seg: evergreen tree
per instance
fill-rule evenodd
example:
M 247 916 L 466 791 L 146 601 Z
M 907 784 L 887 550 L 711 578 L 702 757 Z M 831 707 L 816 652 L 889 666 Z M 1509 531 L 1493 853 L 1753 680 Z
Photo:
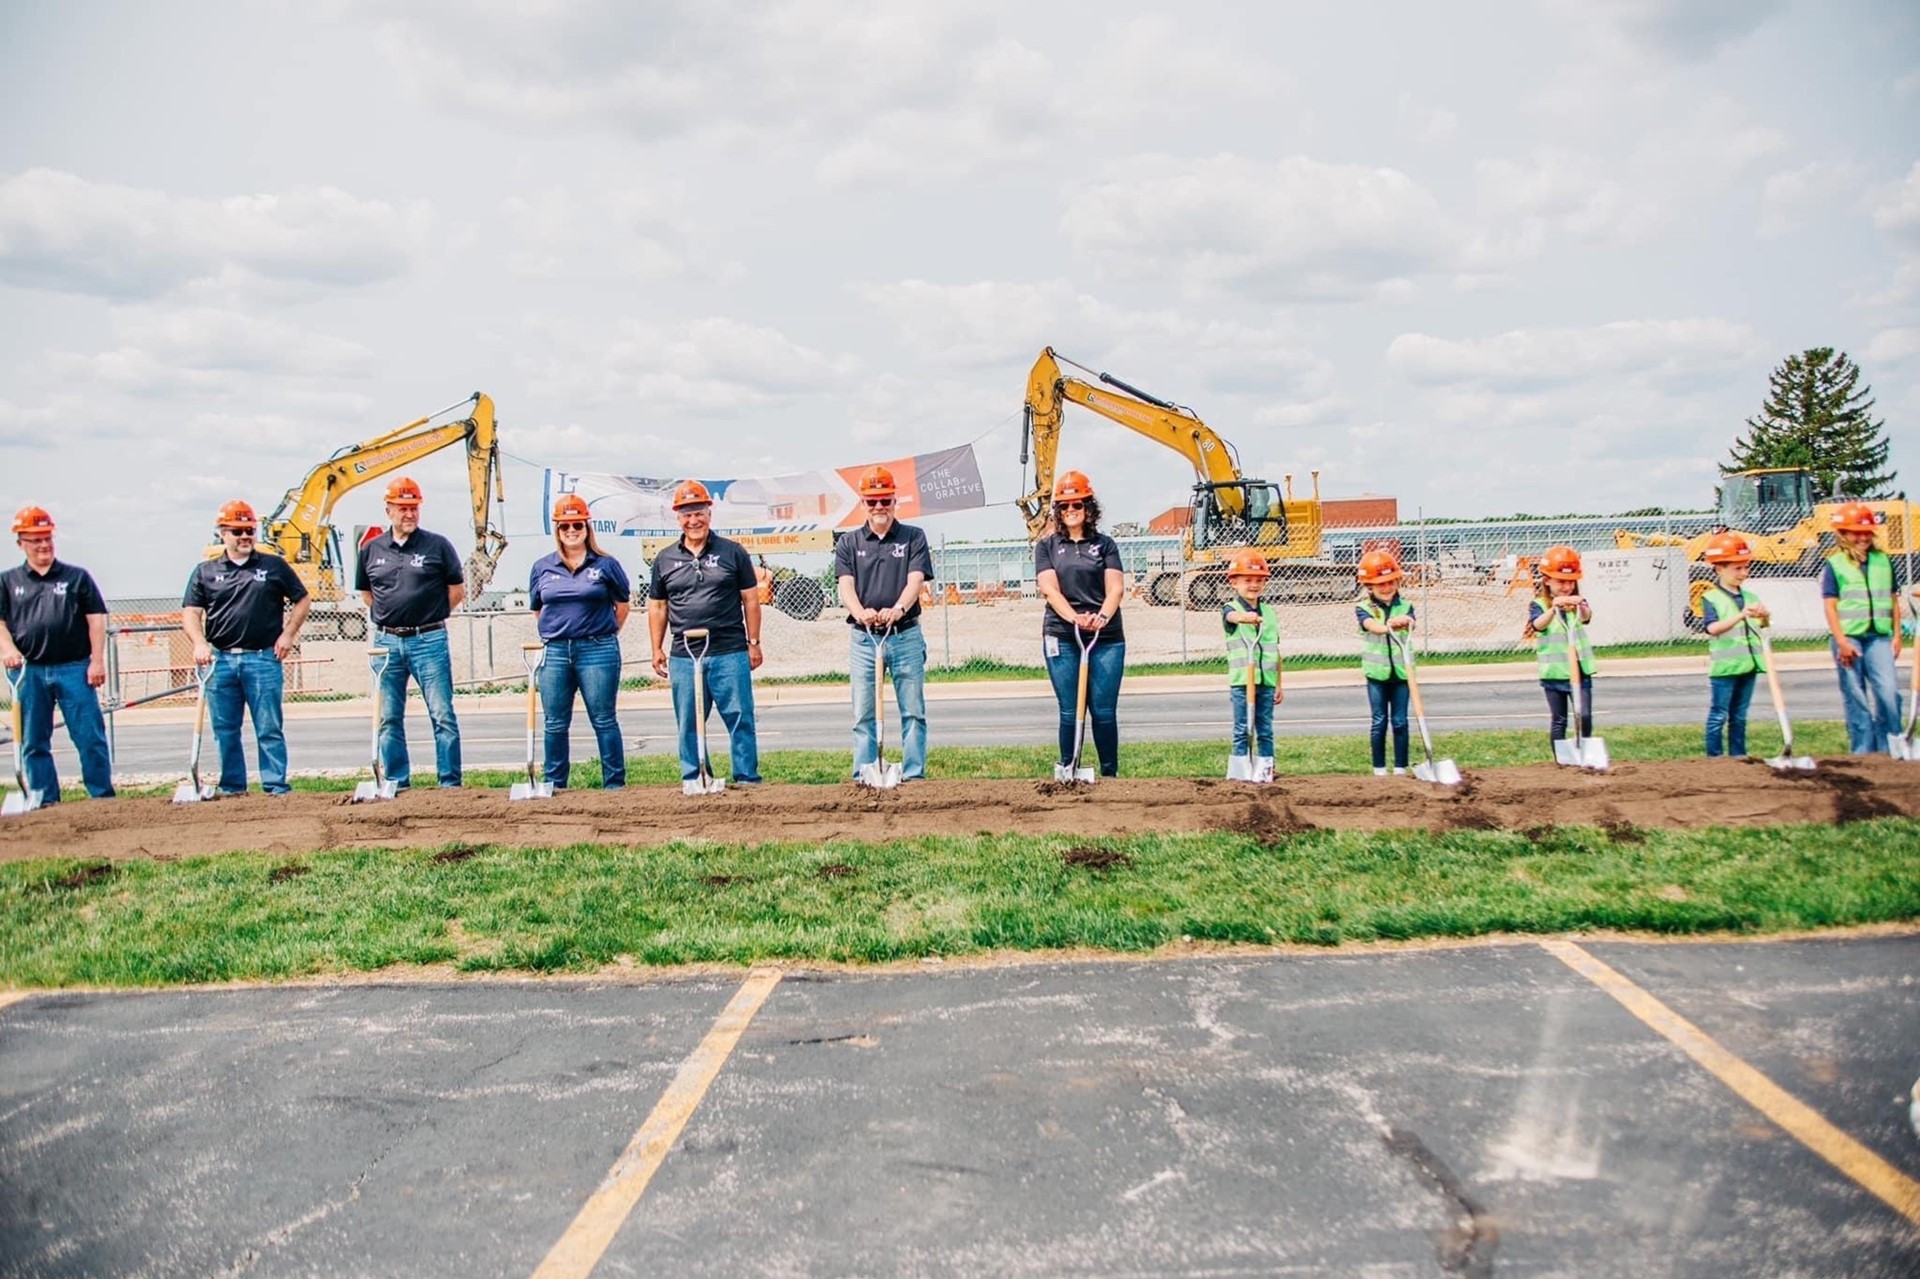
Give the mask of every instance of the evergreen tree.
M 1845 353 L 1829 348 L 1813 348 L 1789 357 L 1771 373 L 1768 395 L 1758 417 L 1746 419 L 1747 433 L 1733 444 L 1730 461 L 1721 467 L 1723 473 L 1758 468 L 1805 468 L 1814 474 L 1821 498 L 1833 492 L 1836 479 L 1849 497 L 1887 497 L 1895 475 L 1887 469 L 1889 445 L 1883 434 L 1885 421 L 1872 418 L 1874 403 L 1870 386 L 1862 384 L 1860 370 Z

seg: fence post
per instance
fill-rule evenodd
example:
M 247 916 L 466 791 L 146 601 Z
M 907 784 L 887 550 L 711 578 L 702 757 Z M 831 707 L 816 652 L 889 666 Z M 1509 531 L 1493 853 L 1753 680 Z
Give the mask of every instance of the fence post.
M 1189 584 L 1187 576 L 1189 567 L 1187 558 L 1183 551 L 1180 562 L 1178 595 L 1175 602 L 1180 618 L 1181 660 L 1183 664 L 1189 662 L 1188 643 L 1188 592 Z
M 1423 657 L 1431 654 L 1430 640 L 1431 628 L 1429 584 L 1432 573 L 1428 561 L 1423 506 L 1416 506 L 1416 519 L 1418 557 L 1421 567 L 1421 618 L 1420 633 L 1421 653 Z
M 944 665 L 950 669 L 953 665 L 951 642 L 951 604 L 936 592 L 936 599 L 941 602 L 941 613 L 943 621 L 943 635 Z M 943 530 L 940 543 L 942 565 L 947 566 L 947 539 Z

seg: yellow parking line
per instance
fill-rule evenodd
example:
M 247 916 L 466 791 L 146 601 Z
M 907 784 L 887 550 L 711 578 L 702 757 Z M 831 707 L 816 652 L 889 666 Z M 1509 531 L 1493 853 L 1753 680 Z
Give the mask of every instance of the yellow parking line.
M 1916 1226 L 1920 1226 L 1920 1184 L 1908 1177 L 1738 1057 L 1627 978 L 1570 941 L 1541 940 L 1540 946 L 1610 995 L 1637 1018 L 1682 1049 L 1700 1065 L 1781 1128 Z
M 671 1084 L 596 1190 L 536 1270 L 533 1279 L 583 1279 L 590 1274 L 643 1193 L 755 1014 L 782 978 L 778 970 L 754 970 L 735 994 L 704 1038 L 683 1063 Z

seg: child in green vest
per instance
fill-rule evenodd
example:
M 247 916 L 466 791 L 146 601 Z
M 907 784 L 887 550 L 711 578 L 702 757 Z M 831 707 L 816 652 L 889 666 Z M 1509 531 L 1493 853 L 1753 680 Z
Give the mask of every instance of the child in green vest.
M 1275 606 L 1260 599 L 1271 571 L 1264 557 L 1254 550 L 1243 550 L 1233 555 L 1227 575 L 1231 593 L 1221 610 L 1226 639 L 1234 740 L 1227 773 L 1228 779 L 1267 782 L 1274 780 L 1273 718 L 1275 705 L 1283 701 L 1278 621 Z M 1250 684 L 1253 692 L 1251 707 L 1248 696 Z M 1250 753 L 1256 743 L 1258 755 Z
M 1537 670 L 1550 711 L 1550 740 L 1559 741 L 1565 739 L 1574 696 L 1572 682 L 1574 675 L 1568 649 L 1569 614 L 1578 618 L 1578 627 L 1572 627 L 1579 664 L 1579 736 L 1593 736 L 1592 678 L 1596 667 L 1586 627 L 1593 615 L 1589 602 L 1578 592 L 1583 569 L 1577 549 L 1561 546 L 1548 549 L 1540 564 L 1541 585 L 1531 604 L 1524 636 L 1535 641 Z
M 1766 670 L 1759 629 L 1767 625 L 1771 615 L 1760 599 L 1742 589 L 1751 569 L 1752 551 L 1747 541 L 1737 533 L 1725 532 L 1711 538 L 1703 549 L 1702 558 L 1716 569 L 1718 583 L 1701 597 L 1708 647 L 1711 696 L 1705 727 L 1706 756 L 1746 756 L 1746 732 L 1749 708 L 1757 679 Z
M 1362 555 L 1356 577 L 1369 592 L 1355 608 L 1362 639 L 1362 669 L 1366 680 L 1371 712 L 1370 748 L 1374 776 L 1387 776 L 1386 740 L 1390 726 L 1393 739 L 1393 774 L 1405 775 L 1409 759 L 1408 710 L 1409 693 L 1408 668 L 1402 645 L 1415 621 L 1414 608 L 1400 596 L 1401 565 L 1391 551 L 1375 550 Z

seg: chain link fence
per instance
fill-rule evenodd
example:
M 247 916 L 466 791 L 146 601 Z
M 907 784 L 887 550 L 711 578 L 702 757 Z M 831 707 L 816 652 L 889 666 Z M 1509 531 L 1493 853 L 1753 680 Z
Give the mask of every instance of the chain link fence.
M 1356 658 L 1361 646 L 1354 610 L 1362 595 L 1353 576 L 1360 556 L 1376 548 L 1394 551 L 1404 566 L 1403 592 L 1417 612 L 1416 644 L 1427 654 L 1531 652 L 1521 639 L 1537 561 L 1553 545 L 1571 545 L 1584 556 L 1583 592 L 1594 602 L 1593 641 L 1654 651 L 1703 641 L 1695 601 L 1711 575 L 1706 566 L 1689 560 L 1685 542 L 1716 527 L 1713 514 L 1463 522 L 1438 520 L 1325 526 L 1318 557 L 1277 562 L 1265 595 L 1281 606 L 1282 650 L 1288 658 Z M 1036 586 L 1031 545 L 1023 539 L 961 542 L 934 537 L 936 580 L 923 595 L 923 623 L 931 665 L 986 675 L 1031 673 L 1041 665 L 1040 632 L 1044 607 Z M 1129 666 L 1193 664 L 1197 670 L 1224 661 L 1224 630 L 1216 615 L 1226 589 L 1220 567 L 1187 561 L 1180 536 L 1117 537 L 1128 579 L 1123 615 Z M 829 571 L 776 565 L 763 614 L 764 679 L 843 679 L 848 665 L 847 632 Z M 120 600 L 114 604 L 117 705 L 192 691 L 189 654 L 173 600 Z M 524 687 L 522 644 L 537 638 L 536 621 L 524 606 L 524 593 L 496 591 L 451 618 L 448 631 L 456 683 L 467 692 Z M 1826 632 L 1818 582 L 1824 546 L 1790 565 L 1760 565 L 1749 584 L 1774 610 L 1776 639 L 1816 637 Z M 357 696 L 369 691 L 364 642 L 308 638 L 289 669 L 289 697 Z M 652 683 L 643 564 L 630 562 L 637 604 L 621 639 L 629 684 Z M 1913 580 L 1910 552 L 1895 557 L 1901 582 Z

